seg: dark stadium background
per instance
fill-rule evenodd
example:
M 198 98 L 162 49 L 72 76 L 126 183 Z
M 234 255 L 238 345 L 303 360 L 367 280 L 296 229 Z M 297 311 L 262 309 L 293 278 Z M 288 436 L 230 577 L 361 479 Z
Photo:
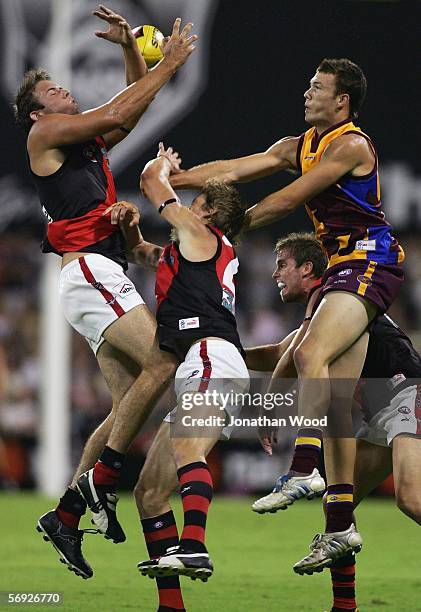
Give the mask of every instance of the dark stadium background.
M 220 0 L 212 27 L 212 32 L 208 86 L 194 110 L 161 138 L 180 151 L 185 167 L 209 160 L 234 157 L 263 150 L 285 135 L 298 134 L 306 129 L 303 118 L 303 94 L 322 57 L 349 57 L 362 66 L 368 79 L 368 97 L 359 122 L 373 139 L 379 151 L 385 208 L 395 219 L 396 232 L 407 252 L 407 282 L 391 312 L 421 350 L 421 248 L 419 238 L 421 226 L 421 193 L 419 95 L 420 44 L 416 32 L 421 16 L 421 2 L 261 2 Z M 38 335 L 40 259 L 38 245 L 44 229 L 39 217 L 10 215 L 16 193 L 3 182 L 0 195 L 0 435 L 3 441 L 0 469 L 0 487 L 33 487 L 39 413 L 38 379 L 39 375 Z M 274 341 L 286 334 L 299 321 L 300 309 L 294 306 L 282 306 L 271 278 L 274 240 L 281 234 L 310 227 L 304 212 L 299 212 L 284 221 L 246 237 L 239 251 L 241 268 L 238 301 L 239 321 L 245 346 Z M 73 342 L 72 422 L 74 461 L 78 458 L 83 441 L 109 408 L 109 401 L 86 343 L 75 335 Z M 237 493 L 268 488 L 285 461 L 281 451 L 273 461 L 264 457 L 255 441 L 219 445 L 213 456 L 214 473 L 220 475 L 220 489 Z M 33 193 L 26 165 L 24 137 L 13 124 L 9 95 L 0 89 L 0 179 L 15 177 L 24 193 Z M 152 142 L 149 150 L 133 158 L 129 168 L 116 178 L 119 193 L 135 193 L 140 169 L 155 154 L 156 144 Z M 251 203 L 292 180 L 288 175 L 279 175 L 240 187 L 245 199 Z M 151 435 L 146 433 L 134 444 L 126 485 L 132 484 Z M 162 243 L 168 230 L 145 208 L 144 237 Z M 150 305 L 153 298 L 153 276 L 149 273 L 132 269 L 133 276 Z M 1 223 L 2 213 L 7 207 L 9 222 Z M 118 11 L 118 1 L 108 3 Z

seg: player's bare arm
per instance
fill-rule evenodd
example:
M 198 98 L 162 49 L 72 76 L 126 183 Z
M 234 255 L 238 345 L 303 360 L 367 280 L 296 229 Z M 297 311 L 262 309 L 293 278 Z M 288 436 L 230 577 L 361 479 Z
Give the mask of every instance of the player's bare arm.
M 74 114 L 53 113 L 44 115 L 42 110 L 32 111 L 31 116 L 34 123 L 28 138 L 28 150 L 33 171 L 40 174 L 48 174 L 56 171 L 63 161 L 63 153 L 59 154 L 54 168 L 54 155 L 49 159 L 48 152 L 69 145 L 89 140 L 100 134 L 106 134 L 114 130 L 123 128 L 131 122 L 136 121 L 146 109 L 158 91 L 185 62 L 194 50 L 197 36 L 188 36 L 193 25 L 189 22 L 180 33 L 181 20 L 179 18 L 174 23 L 173 32 L 164 50 L 164 57 L 157 67 L 118 94 L 103 106 L 81 113 L 75 108 Z M 53 96 L 70 96 L 69 92 L 49 81 L 43 81 L 37 85 L 36 91 L 40 103 L 44 104 Z M 43 160 L 49 168 L 43 168 Z M 46 154 L 46 160 L 41 158 Z
M 299 137 L 285 137 L 274 144 L 264 152 L 236 159 L 215 161 L 203 164 L 171 176 L 170 180 L 173 187 L 181 189 L 186 188 L 201 188 L 209 178 L 214 178 L 231 183 L 252 181 L 275 173 L 282 170 L 296 170 L 296 156 Z
M 276 392 L 276 379 L 294 379 L 298 376 L 294 360 L 294 352 L 304 338 L 310 323 L 310 318 L 315 304 L 320 293 L 320 290 L 315 290 L 311 296 L 307 304 L 303 322 L 298 330 L 294 330 L 284 341 L 286 345 L 279 358 L 272 369 L 272 380 L 268 388 L 268 393 L 272 392 Z M 277 443 L 277 428 L 269 429 L 264 428 L 259 431 L 259 438 L 263 448 L 267 454 L 272 455 L 272 447 L 273 443 Z
M 291 338 L 285 350 L 283 351 L 273 369 L 273 374 L 272 379 L 285 378 L 294 378 L 298 375 L 294 361 L 294 355 L 295 349 L 299 346 L 305 335 L 309 326 L 314 305 L 319 297 L 320 289 L 313 292 L 307 304 L 304 319 L 299 329 L 294 331 L 286 338 Z
M 170 173 L 178 170 L 180 162 L 178 154 L 173 152 L 171 147 L 165 150 L 161 142 L 158 157 L 148 163 L 141 174 L 141 188 L 144 194 L 158 210 L 164 203 L 172 201 L 161 209 L 161 214 L 177 231 L 181 254 L 191 261 L 203 261 L 210 258 L 215 254 L 217 246 L 217 239 L 206 227 L 205 223 L 193 212 L 187 207 L 182 205 L 169 181 Z
M 276 379 L 295 379 L 297 375 L 293 357 L 295 350 L 303 338 L 308 328 L 308 321 L 305 320 L 299 329 L 292 332 L 277 346 L 283 345 L 283 349 L 277 362 L 273 363 L 272 372 L 272 380 L 267 390 L 267 393 L 277 392 Z M 273 444 L 277 444 L 278 427 L 261 427 L 258 431 L 259 439 L 263 449 L 271 457 Z M 265 414 L 264 409 L 260 414 Z
M 139 50 L 135 37 L 129 24 L 125 18 L 103 5 L 99 5 L 99 9 L 92 14 L 109 24 L 108 31 L 96 31 L 95 36 L 121 46 L 124 56 L 126 76 L 126 84 L 129 86 L 140 79 L 147 74 L 148 69 L 144 60 Z M 137 120 L 133 120 L 121 129 L 115 130 L 104 135 L 104 139 L 108 150 L 123 140 L 135 126 L 140 116 L 140 114 Z
M 248 369 L 258 371 L 273 372 L 282 356 L 290 345 L 298 330 L 295 330 L 278 343 L 255 347 L 245 349 L 245 359 Z
M 334 140 L 327 148 L 319 164 L 308 172 L 286 187 L 269 195 L 247 211 L 247 219 L 246 224 L 249 229 L 256 229 L 278 220 L 293 212 L 300 206 L 332 185 L 343 176 L 349 173 L 353 176 L 362 176 L 369 173 L 373 168 L 375 161 L 374 155 L 366 140 L 361 136 L 353 134 L 346 134 Z
M 144 240 L 143 242 L 137 245 L 134 248 L 128 256 L 128 261 L 150 270 L 156 270 L 163 251 L 162 247 L 153 243 L 150 243 Z
M 120 225 L 126 240 L 126 252 L 128 261 L 149 269 L 157 270 L 158 262 L 163 250 L 161 246 L 148 242 L 144 239 L 139 227 L 140 217 L 139 211 L 135 204 L 124 201 L 120 201 L 110 206 L 104 211 L 103 216 L 110 216 L 111 225 Z

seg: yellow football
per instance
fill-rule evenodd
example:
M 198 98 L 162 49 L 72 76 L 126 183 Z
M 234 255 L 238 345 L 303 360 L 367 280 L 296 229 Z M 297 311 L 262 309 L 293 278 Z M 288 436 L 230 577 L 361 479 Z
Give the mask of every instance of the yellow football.
M 136 39 L 138 47 L 148 67 L 152 67 L 163 58 L 163 55 L 160 47 L 164 37 L 161 31 L 157 27 L 150 25 L 142 25 L 133 29 L 133 33 Z

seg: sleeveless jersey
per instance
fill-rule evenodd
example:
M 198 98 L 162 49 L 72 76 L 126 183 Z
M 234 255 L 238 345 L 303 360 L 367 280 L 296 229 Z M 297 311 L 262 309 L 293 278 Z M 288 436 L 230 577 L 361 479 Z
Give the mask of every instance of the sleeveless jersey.
M 348 174 L 340 178 L 336 184 L 332 185 L 306 203 L 306 209 L 314 225 L 317 238 L 325 250 L 328 260 L 328 267 L 352 260 L 366 260 L 385 265 L 401 263 L 404 259 L 404 252 L 396 240 L 391 234 L 391 229 L 381 210 L 381 205 L 377 155 L 373 144 L 369 137 L 365 134 L 348 119 L 327 130 L 319 136 L 314 127 L 310 129 L 300 137 L 297 152 L 297 166 L 303 175 L 319 163 L 326 148 L 334 139 L 345 134 L 358 134 L 366 139 L 375 157 L 375 163 L 371 172 L 365 176 L 355 177 Z
M 378 412 L 389 404 L 391 399 L 405 387 L 414 385 L 417 378 L 421 383 L 421 357 L 413 346 L 409 338 L 390 317 L 384 315 L 379 317 L 371 328 L 367 353 L 362 373 L 360 390 L 364 415 L 368 421 Z
M 215 254 L 209 261 L 191 262 L 182 256 L 177 242 L 173 241 L 164 249 L 158 265 L 156 281 L 158 336 L 161 348 L 175 353 L 180 360 L 184 360 L 186 353 L 195 340 L 211 336 L 224 339 L 232 343 L 243 353 L 237 329 L 235 317 L 235 283 L 234 278 L 239 264 L 233 246 L 222 232 L 216 228 L 207 226 L 217 238 L 218 246 Z
M 125 239 L 119 227 L 111 224 L 109 217 L 101 217 L 106 208 L 117 201 L 114 181 L 109 165 L 105 143 L 101 136 L 83 143 L 62 147 L 67 157 L 61 167 L 50 176 L 38 176 L 30 169 L 44 213 L 48 220 L 47 236 L 42 245 L 42 252 L 53 252 L 60 255 L 66 252 L 86 252 L 102 254 L 126 268 Z

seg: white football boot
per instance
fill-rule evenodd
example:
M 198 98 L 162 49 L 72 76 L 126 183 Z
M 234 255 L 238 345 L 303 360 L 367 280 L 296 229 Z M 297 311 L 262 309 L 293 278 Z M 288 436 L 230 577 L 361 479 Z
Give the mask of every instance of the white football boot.
M 283 475 L 278 479 L 272 492 L 265 496 L 255 501 L 252 505 L 252 510 L 261 514 L 269 512 L 273 513 L 285 509 L 299 499 L 303 498 L 312 499 L 316 496 L 321 496 L 325 490 L 326 484 L 316 467 L 310 475 L 302 476 L 293 476 Z
M 310 545 L 311 553 L 296 563 L 293 567 L 293 571 L 301 575 L 307 574 L 311 575 L 315 572 L 320 572 L 345 555 L 349 552 L 359 553 L 361 549 L 363 542 L 361 535 L 357 532 L 354 524 L 351 524 L 349 528 L 344 531 L 320 534 L 316 534 Z

